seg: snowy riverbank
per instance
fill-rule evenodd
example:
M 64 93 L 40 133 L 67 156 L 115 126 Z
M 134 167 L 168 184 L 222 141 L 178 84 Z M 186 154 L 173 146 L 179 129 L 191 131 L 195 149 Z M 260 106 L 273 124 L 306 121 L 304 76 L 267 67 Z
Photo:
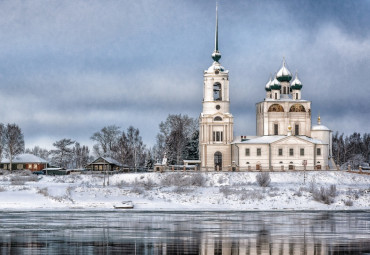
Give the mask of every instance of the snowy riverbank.
M 187 173 L 129 173 L 112 175 L 109 179 L 109 186 L 104 186 L 104 176 L 92 175 L 44 176 L 23 176 L 12 174 L 0 175 L 0 210 L 73 210 L 77 209 L 92 210 L 114 210 L 113 205 L 119 205 L 123 201 L 133 201 L 136 210 L 234 210 L 370 210 L 370 175 L 361 175 L 353 173 L 334 171 L 322 172 L 307 172 L 305 185 L 303 172 L 288 172 L 270 173 L 271 182 L 269 187 L 260 187 L 256 181 L 257 172 Z M 326 203 L 318 198 L 321 190 L 324 196 L 330 196 Z

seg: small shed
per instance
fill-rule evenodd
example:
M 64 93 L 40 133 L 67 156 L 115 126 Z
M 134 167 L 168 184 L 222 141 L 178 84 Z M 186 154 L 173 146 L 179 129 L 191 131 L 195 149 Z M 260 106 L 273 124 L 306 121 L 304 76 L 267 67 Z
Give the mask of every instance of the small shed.
M 10 168 L 10 160 L 8 159 L 3 160 L 3 161 L 0 166 L 4 169 L 11 170 L 9 169 L 16 170 L 21 170 L 25 169 L 33 171 L 40 171 L 47 167 L 48 165 L 48 161 L 32 154 L 22 154 L 15 156 L 12 161 L 12 168 Z
M 123 168 L 123 167 L 124 166 L 114 159 L 109 157 L 100 157 L 95 160 L 87 165 L 86 168 L 92 171 L 117 171 Z

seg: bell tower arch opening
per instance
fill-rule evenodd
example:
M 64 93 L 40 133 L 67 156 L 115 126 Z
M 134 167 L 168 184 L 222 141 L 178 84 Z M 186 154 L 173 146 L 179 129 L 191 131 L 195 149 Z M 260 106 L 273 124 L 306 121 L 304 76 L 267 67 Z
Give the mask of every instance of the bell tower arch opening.
M 215 82 L 217 83 L 214 83 L 213 88 L 213 95 L 214 101 L 222 101 L 222 95 L 221 84 L 219 82 Z

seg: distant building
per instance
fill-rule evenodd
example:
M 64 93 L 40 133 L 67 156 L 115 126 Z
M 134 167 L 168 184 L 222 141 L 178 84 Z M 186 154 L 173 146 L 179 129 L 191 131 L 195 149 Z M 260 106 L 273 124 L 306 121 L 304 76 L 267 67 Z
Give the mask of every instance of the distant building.
M 15 156 L 12 162 L 13 168 L 12 166 L 12 170 L 21 170 L 25 169 L 33 171 L 40 171 L 48 167 L 48 161 L 32 154 L 21 154 L 16 156 Z M 6 159 L 1 162 L 0 166 L 3 170 L 4 169 L 10 170 L 10 159 Z
M 286 170 L 313 169 L 323 169 L 334 168 L 335 164 L 332 158 L 332 131 L 322 124 L 319 116 L 317 125 L 311 126 L 311 101 L 302 99 L 301 91 L 303 86 L 296 73 L 294 80 L 284 61 L 281 68 L 268 82 L 265 87 L 266 95 L 264 100 L 256 104 L 256 136 L 240 136 L 233 138 L 233 116 L 230 112 L 229 83 L 229 72 L 219 62 L 221 55 L 218 49 L 218 19 L 216 11 L 215 49 L 212 55 L 213 63 L 204 73 L 204 86 L 203 109 L 200 115 L 199 129 L 199 139 L 201 166 L 201 170 L 226 170 L 236 166 L 243 170 Z

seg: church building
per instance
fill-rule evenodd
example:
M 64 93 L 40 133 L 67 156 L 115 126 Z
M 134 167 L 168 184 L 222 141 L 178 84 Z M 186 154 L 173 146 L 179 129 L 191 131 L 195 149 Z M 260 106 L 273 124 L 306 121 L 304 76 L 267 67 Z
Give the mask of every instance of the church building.
M 218 48 L 218 16 L 216 8 L 215 50 L 212 55 L 213 63 L 204 73 L 202 112 L 199 121 L 199 150 L 202 170 L 227 170 L 237 168 L 242 171 L 249 170 L 279 170 L 330 169 L 336 167 L 332 157 L 331 142 L 332 131 L 323 125 L 319 116 L 317 125 L 311 126 L 311 101 L 303 99 L 302 94 L 303 86 L 296 73 L 294 79 L 284 59 L 280 70 L 269 80 L 264 88 L 267 92 L 264 100 L 256 104 L 256 136 L 233 136 L 233 116 L 230 112 L 229 81 L 229 72 L 220 63 L 221 55 Z

